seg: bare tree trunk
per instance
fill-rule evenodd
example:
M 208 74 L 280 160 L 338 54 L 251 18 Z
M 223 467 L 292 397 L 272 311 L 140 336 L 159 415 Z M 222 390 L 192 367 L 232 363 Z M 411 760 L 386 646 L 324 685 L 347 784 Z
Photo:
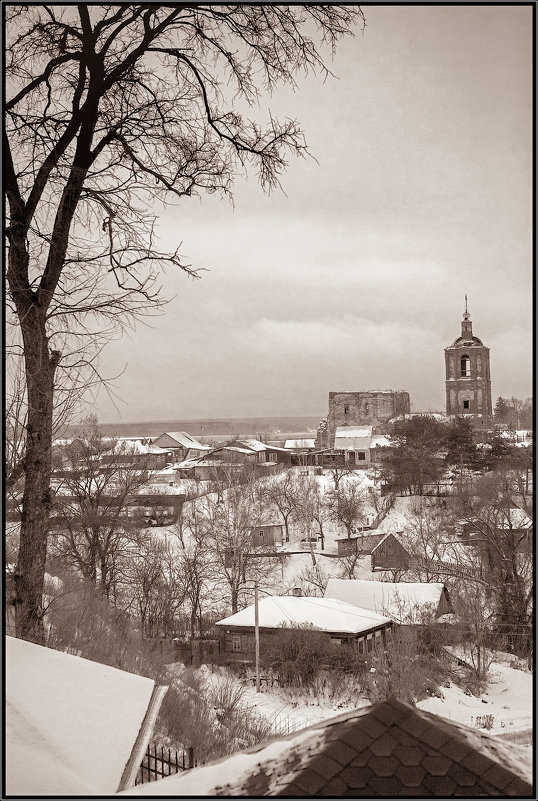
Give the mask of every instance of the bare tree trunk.
M 28 404 L 27 442 L 25 458 L 25 484 L 23 497 L 19 552 L 15 576 L 16 632 L 18 637 L 44 643 L 43 610 L 43 593 L 51 495 L 50 487 L 54 373 L 61 354 L 55 352 L 49 353 L 45 327 L 45 316 L 36 303 L 29 302 L 28 313 L 21 323 L 25 352 Z

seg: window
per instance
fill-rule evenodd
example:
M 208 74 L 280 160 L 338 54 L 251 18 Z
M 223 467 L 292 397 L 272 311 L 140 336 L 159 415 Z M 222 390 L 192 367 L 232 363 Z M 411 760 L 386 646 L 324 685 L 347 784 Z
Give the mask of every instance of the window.
M 241 638 L 238 634 L 238 636 L 234 635 L 232 638 L 232 650 L 235 651 L 241 651 Z
M 362 461 L 365 460 L 365 452 L 357 452 L 356 455 L 356 457 L 358 461 Z
M 347 415 L 349 412 L 349 406 L 350 405 L 346 404 L 344 406 L 344 415 Z
M 271 462 L 277 462 L 277 457 L 278 459 L 277 453 L 272 452 L 274 453 L 268 453 L 268 461 Z
M 263 538 L 265 533 L 264 530 L 265 529 L 259 529 L 259 537 L 262 538 Z
M 460 364 L 460 372 L 461 376 L 466 377 L 470 377 L 471 373 L 471 364 L 469 356 L 465 355 L 461 357 Z
M 464 400 L 463 403 L 463 408 L 466 410 L 468 410 L 470 406 L 470 404 L 469 400 Z

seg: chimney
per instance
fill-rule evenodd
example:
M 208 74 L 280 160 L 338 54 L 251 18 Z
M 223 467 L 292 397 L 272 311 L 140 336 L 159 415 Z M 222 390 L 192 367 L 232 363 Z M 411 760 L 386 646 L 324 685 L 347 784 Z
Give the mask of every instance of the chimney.
M 300 587 L 294 587 L 292 590 L 292 595 L 295 597 L 301 597 L 302 595 L 302 591 Z

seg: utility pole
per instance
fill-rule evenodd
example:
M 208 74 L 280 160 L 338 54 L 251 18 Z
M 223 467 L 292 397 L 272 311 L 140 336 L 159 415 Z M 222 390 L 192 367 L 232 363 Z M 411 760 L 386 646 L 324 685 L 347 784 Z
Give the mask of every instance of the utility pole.
M 258 582 L 256 579 L 254 588 L 255 624 L 255 663 L 256 685 L 256 693 L 260 693 L 260 668 L 259 659 L 260 653 L 259 644 L 259 626 L 258 603 Z

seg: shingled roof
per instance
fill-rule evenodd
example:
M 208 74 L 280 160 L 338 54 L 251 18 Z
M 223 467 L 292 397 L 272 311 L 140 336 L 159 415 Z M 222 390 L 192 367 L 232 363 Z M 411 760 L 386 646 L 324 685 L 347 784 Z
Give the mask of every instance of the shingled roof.
M 391 699 L 366 708 L 345 713 L 286 737 L 277 739 L 191 771 L 131 789 L 130 795 L 271 796 L 361 796 L 365 797 L 424 796 L 504 796 L 532 797 L 532 756 L 530 751 L 479 730 L 452 722 L 395 700 Z

